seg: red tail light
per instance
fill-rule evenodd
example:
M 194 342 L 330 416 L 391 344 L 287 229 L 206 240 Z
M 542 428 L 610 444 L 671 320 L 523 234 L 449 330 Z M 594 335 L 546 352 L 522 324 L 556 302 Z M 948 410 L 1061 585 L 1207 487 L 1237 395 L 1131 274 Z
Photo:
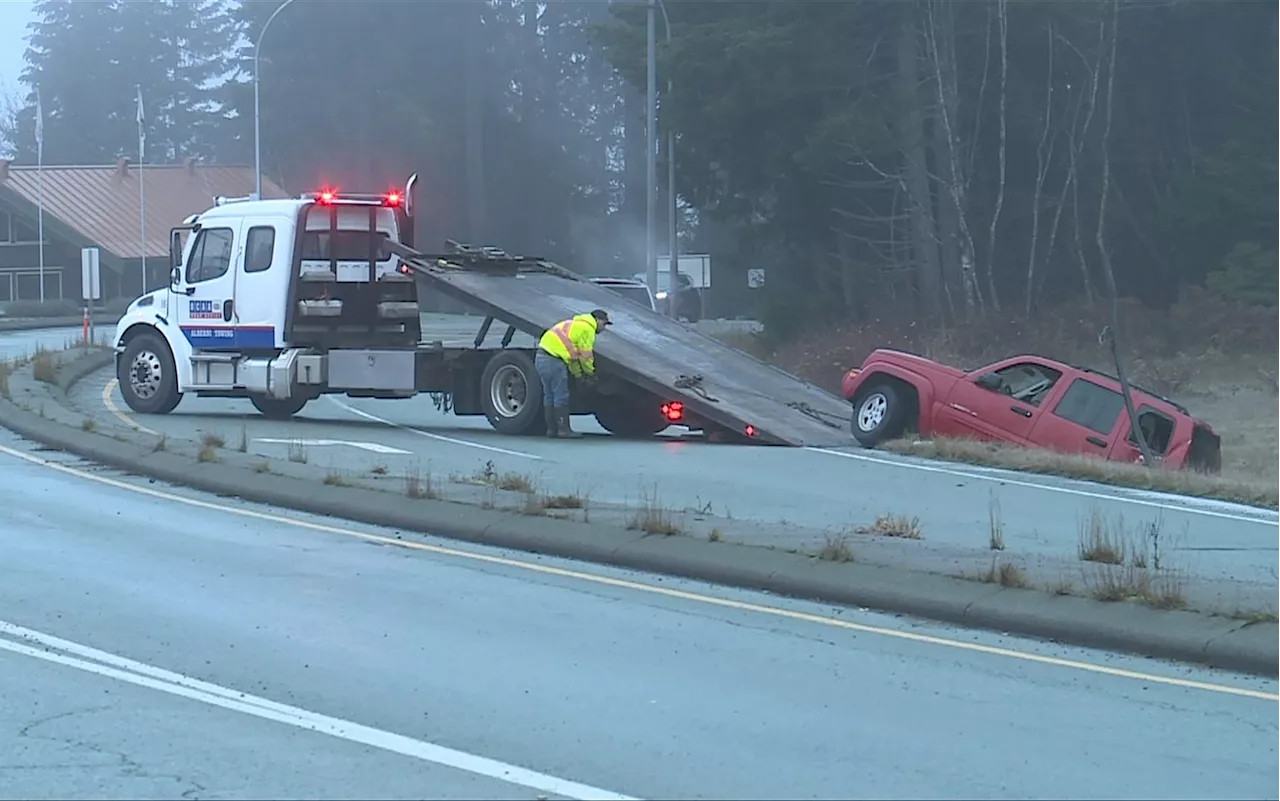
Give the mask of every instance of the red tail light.
M 683 403 L 678 401 L 665 403 L 662 406 L 662 412 L 667 419 L 672 422 L 677 422 L 683 418 Z
M 745 428 L 745 435 L 750 438 L 754 438 L 756 435 L 756 429 L 752 424 L 747 424 Z

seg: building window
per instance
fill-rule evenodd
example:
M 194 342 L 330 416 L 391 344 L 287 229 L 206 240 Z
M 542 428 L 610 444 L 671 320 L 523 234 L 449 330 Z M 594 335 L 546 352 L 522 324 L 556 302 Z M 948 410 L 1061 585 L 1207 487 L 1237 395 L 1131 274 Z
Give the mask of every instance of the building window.
M 0 211 L 0 244 L 39 244 L 39 239 L 37 227 L 5 211 Z

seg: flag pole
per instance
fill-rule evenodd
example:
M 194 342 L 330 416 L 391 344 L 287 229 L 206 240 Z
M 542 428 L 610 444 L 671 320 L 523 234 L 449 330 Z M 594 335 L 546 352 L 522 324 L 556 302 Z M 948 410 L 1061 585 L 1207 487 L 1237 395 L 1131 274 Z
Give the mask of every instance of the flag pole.
M 45 239 L 43 233 L 44 189 L 43 170 L 43 123 L 42 104 L 38 86 L 36 92 L 36 127 L 35 132 L 37 148 L 38 204 L 38 239 L 40 300 L 43 305 L 45 301 L 45 256 L 44 251 Z
M 139 141 L 139 157 L 138 170 L 140 214 L 141 264 L 141 294 L 145 294 L 147 290 L 146 234 L 145 207 L 145 191 L 143 169 L 145 148 L 144 115 L 140 83 L 137 87 L 137 117 Z

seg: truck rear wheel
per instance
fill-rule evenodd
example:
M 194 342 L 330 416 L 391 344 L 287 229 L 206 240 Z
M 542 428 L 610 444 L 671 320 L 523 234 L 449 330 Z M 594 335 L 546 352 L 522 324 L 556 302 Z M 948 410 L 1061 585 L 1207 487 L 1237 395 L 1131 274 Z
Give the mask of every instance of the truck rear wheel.
M 901 435 L 906 427 L 904 400 L 900 391 L 890 383 L 882 382 L 868 387 L 860 392 L 854 402 L 854 410 L 851 421 L 851 432 L 861 445 L 870 448 L 881 442 Z
M 143 332 L 130 339 L 118 363 L 117 376 L 122 396 L 131 410 L 144 414 L 167 414 L 176 408 L 182 397 L 177 387 L 175 362 L 167 343 L 157 333 Z
M 669 427 L 670 422 L 663 413 L 660 404 L 655 401 L 650 404 L 622 400 L 615 397 L 601 400 L 601 404 L 594 412 L 595 419 L 599 425 L 612 435 L 625 438 L 645 438 L 654 436 Z
M 532 358 L 522 351 L 504 350 L 490 359 L 481 376 L 481 404 L 485 415 L 491 426 L 500 433 L 510 435 L 538 435 L 546 433 L 546 425 L 543 413 L 542 386 Z
M 309 402 L 310 398 L 303 396 L 295 396 L 285 399 L 281 399 L 257 395 L 252 395 L 250 399 L 255 408 L 266 418 L 274 420 L 286 420 L 297 414 Z

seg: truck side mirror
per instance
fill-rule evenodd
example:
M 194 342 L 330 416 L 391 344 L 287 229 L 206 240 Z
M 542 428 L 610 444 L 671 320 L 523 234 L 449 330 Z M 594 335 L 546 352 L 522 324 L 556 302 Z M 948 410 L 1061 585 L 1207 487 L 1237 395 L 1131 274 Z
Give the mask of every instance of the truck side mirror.
M 980 375 L 976 380 L 976 384 L 981 387 L 993 391 L 998 391 L 1002 384 L 1002 380 L 999 375 L 993 372 L 989 372 Z
M 179 284 L 181 276 L 181 270 L 179 266 L 173 266 L 171 270 L 170 277 L 171 287 L 175 287 Z

